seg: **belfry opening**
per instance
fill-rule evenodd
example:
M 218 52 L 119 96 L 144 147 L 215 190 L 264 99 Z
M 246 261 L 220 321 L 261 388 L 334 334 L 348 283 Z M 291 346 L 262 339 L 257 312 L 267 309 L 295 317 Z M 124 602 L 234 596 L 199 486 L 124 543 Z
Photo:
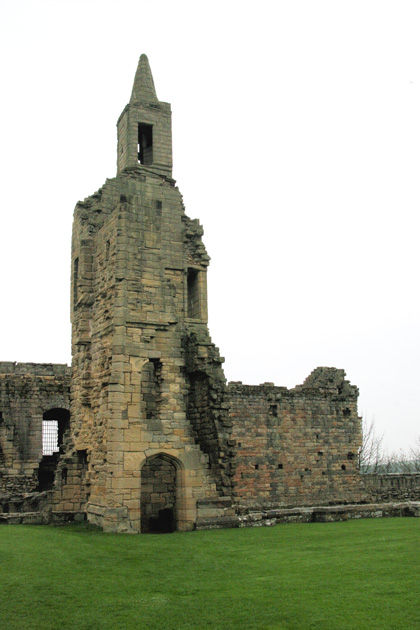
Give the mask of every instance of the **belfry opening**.
M 138 123 L 138 160 L 140 164 L 145 165 L 153 165 L 153 126 L 149 124 Z

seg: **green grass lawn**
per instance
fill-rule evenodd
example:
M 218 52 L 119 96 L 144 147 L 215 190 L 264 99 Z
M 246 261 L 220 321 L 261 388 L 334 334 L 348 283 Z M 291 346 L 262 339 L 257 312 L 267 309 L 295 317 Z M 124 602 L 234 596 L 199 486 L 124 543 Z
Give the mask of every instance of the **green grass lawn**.
M 266 630 L 272 629 L 361 630 L 420 630 L 420 518 L 372 519 L 326 524 L 294 524 L 275 527 L 136 536 L 106 534 L 86 526 L 49 527 L 45 526 L 0 526 L 0 627 L 5 630 L 20 629 L 62 630 L 67 628 L 85 630 L 128 629 L 157 630 L 215 629 Z

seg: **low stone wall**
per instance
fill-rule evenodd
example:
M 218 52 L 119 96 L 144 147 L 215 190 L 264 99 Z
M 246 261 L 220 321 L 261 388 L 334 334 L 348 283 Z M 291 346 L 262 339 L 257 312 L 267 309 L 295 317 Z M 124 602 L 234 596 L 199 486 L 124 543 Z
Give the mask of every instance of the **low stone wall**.
M 293 523 L 321 523 L 345 521 L 353 519 L 368 518 L 407 517 L 420 517 L 420 502 L 405 501 L 407 502 L 363 504 L 327 506 L 303 507 L 284 509 L 279 509 L 263 511 L 234 516 L 222 515 L 217 519 L 204 519 L 197 524 L 197 529 L 203 530 L 224 528 L 255 527 L 273 526 L 278 524 Z
M 420 473 L 388 473 L 386 474 L 363 474 L 360 476 L 364 490 L 364 499 L 369 502 L 405 501 L 403 500 L 420 501 Z

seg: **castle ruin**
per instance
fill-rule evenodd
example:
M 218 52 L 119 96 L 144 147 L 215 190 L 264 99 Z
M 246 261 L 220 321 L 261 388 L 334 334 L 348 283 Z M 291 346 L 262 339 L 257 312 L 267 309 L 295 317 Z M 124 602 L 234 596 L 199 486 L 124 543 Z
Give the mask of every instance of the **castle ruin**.
M 347 381 L 343 370 L 319 367 L 301 385 L 292 389 L 266 384 L 254 386 L 226 382 L 219 353 L 208 331 L 206 275 L 210 260 L 202 240 L 203 227 L 186 215 L 181 195 L 172 176 L 171 105 L 158 100 L 147 57 L 141 55 L 130 100 L 118 119 L 117 175 L 95 193 L 75 206 L 73 227 L 71 288 L 72 368 L 62 365 L 0 363 L 0 511 L 8 522 L 19 522 L 19 514 L 33 514 L 32 523 L 86 518 L 106 531 L 136 533 L 180 531 L 209 527 L 236 526 L 257 514 L 273 515 L 302 508 L 357 504 L 375 498 L 360 477 L 357 457 L 361 444 L 361 422 L 357 410 L 358 389 Z

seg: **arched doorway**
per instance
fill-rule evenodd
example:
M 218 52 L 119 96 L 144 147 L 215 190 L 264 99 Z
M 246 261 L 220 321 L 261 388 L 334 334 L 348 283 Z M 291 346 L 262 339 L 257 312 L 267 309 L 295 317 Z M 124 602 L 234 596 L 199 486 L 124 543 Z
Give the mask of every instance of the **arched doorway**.
M 163 453 L 160 453 L 147 459 L 141 470 L 141 533 L 169 533 L 176 530 L 178 517 L 177 492 L 178 475 L 180 471 L 178 462 L 172 457 Z

